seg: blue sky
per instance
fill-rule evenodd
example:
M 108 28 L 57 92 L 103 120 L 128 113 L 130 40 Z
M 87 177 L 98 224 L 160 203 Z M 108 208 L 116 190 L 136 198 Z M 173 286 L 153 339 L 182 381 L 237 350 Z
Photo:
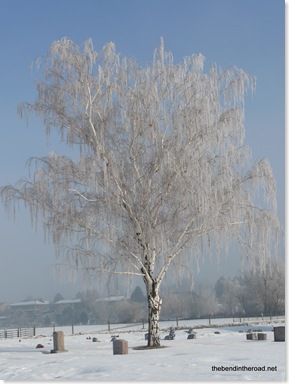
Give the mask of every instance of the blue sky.
M 253 99 L 250 94 L 246 99 L 246 142 L 252 149 L 254 160 L 265 156 L 271 163 L 277 184 L 280 221 L 285 222 L 285 110 L 285 4 L 284 0 L 54 0 L 0 0 L 1 83 L 0 92 L 0 186 L 14 182 L 29 174 L 25 164 L 28 157 L 45 155 L 52 149 L 59 151 L 63 150 L 54 137 L 47 142 L 41 123 L 33 119 L 29 125 L 17 117 L 17 105 L 23 101 L 33 101 L 35 94 L 35 78 L 29 66 L 37 57 L 45 54 L 52 42 L 66 36 L 80 45 L 91 36 L 97 51 L 108 41 L 114 41 L 119 52 L 123 55 L 134 56 L 142 66 L 151 62 L 153 51 L 159 45 L 160 37 L 164 37 L 166 50 L 171 50 L 177 63 L 182 57 L 201 52 L 206 58 L 206 70 L 213 62 L 224 68 L 235 65 L 257 77 L 257 89 Z M 36 234 L 31 228 L 28 215 L 23 208 L 15 220 L 8 220 L 1 203 L 0 208 L 0 301 L 15 301 L 31 295 L 50 299 L 60 290 L 69 299 L 80 286 L 73 287 L 69 284 L 59 284 L 50 273 L 50 268 L 55 262 L 53 246 L 44 244 L 41 228 Z M 210 281 L 224 274 L 233 274 L 238 272 L 239 264 L 232 258 L 221 265 L 220 271 L 213 275 L 214 265 L 207 266 L 206 271 Z

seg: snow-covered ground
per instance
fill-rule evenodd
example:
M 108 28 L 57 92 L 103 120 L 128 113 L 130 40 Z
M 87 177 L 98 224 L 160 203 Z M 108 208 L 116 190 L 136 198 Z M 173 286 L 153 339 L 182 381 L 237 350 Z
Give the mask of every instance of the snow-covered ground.
M 111 332 L 107 332 L 107 326 L 74 326 L 74 336 L 71 327 L 57 327 L 56 331 L 62 330 L 64 334 L 64 341 L 67 352 L 51 354 L 50 351 L 53 347 L 52 328 L 37 329 L 37 334 L 34 338 L 12 339 L 0 339 L 0 380 L 9 381 L 87 381 L 164 381 L 236 381 L 258 380 L 263 381 L 285 380 L 285 342 L 274 342 L 273 326 L 284 325 L 284 321 L 278 323 L 270 324 L 262 322 L 240 327 L 228 327 L 194 328 L 196 339 L 187 339 L 188 333 L 183 329 L 176 330 L 175 340 L 162 340 L 162 345 L 167 348 L 148 350 L 142 350 L 133 348 L 146 345 L 145 334 L 142 325 L 122 326 L 112 326 Z M 113 344 L 111 340 L 111 335 L 119 335 L 119 338 L 127 340 L 129 349 L 127 355 L 113 355 Z M 253 341 L 246 340 L 246 330 L 249 328 L 257 330 L 261 329 L 267 333 L 267 340 Z M 169 333 L 168 329 L 174 322 L 161 323 L 161 335 L 162 339 Z M 195 322 L 188 321 L 179 323 L 181 328 L 196 326 Z M 42 344 L 45 348 L 37 349 L 37 344 Z M 100 342 L 92 341 L 95 336 Z

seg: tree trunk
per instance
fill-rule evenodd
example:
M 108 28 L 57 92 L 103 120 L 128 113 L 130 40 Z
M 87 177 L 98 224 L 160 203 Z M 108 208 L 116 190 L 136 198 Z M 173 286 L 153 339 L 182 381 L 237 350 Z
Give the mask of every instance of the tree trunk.
M 148 347 L 160 347 L 159 324 L 160 313 L 162 301 L 158 293 L 158 290 L 155 283 L 152 283 L 150 287 L 151 288 L 148 293 L 148 331 L 149 335 L 148 340 Z

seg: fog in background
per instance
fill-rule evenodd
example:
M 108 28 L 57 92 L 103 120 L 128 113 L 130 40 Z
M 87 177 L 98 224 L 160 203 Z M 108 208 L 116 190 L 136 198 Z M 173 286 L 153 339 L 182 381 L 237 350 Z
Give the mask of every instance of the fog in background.
M 48 1 L 28 0 L 1 0 L 0 25 L 0 35 L 2 51 L 1 59 L 0 116 L 0 185 L 15 184 L 18 179 L 29 176 L 25 164 L 30 156 L 44 156 L 52 150 L 65 154 L 67 150 L 59 141 L 57 134 L 47 141 L 41 122 L 33 118 L 28 125 L 26 119 L 20 120 L 17 116 L 17 105 L 23 101 L 33 101 L 35 94 L 35 79 L 30 68 L 31 62 L 46 53 L 52 42 L 66 36 L 80 45 L 91 36 L 96 50 L 100 50 L 105 43 L 114 41 L 118 52 L 125 56 L 134 56 L 140 65 L 145 65 L 151 61 L 154 49 L 159 46 L 160 36 L 164 37 L 165 49 L 172 51 L 176 62 L 185 56 L 201 52 L 206 58 L 205 71 L 209 71 L 210 63 L 216 63 L 224 69 L 235 64 L 257 78 L 257 88 L 255 96 L 246 96 L 245 117 L 246 142 L 252 149 L 253 159 L 265 157 L 270 161 L 277 183 L 279 217 L 283 226 L 285 222 L 285 161 L 284 66 L 285 62 L 284 51 L 284 0 L 105 0 L 52 0 Z M 76 293 L 83 290 L 84 286 L 80 275 L 75 282 L 61 281 L 54 273 L 55 253 L 53 244 L 45 244 L 41 225 L 36 232 L 31 228 L 29 213 L 22 206 L 14 219 L 8 219 L 1 201 L 0 209 L 0 302 L 13 302 L 23 300 L 29 297 L 52 300 L 58 291 L 66 298 L 74 298 Z M 237 249 L 232 251 L 226 259 L 220 261 L 219 268 L 216 261 L 200 263 L 200 273 L 197 273 L 193 261 L 192 270 L 195 282 L 202 281 L 213 285 L 220 276 L 234 276 L 240 273 L 241 266 Z M 95 281 L 96 290 L 101 286 Z M 125 288 L 126 293 L 131 293 L 129 288 Z M 280 255 L 284 259 L 284 248 Z M 107 291 L 104 285 L 103 294 Z

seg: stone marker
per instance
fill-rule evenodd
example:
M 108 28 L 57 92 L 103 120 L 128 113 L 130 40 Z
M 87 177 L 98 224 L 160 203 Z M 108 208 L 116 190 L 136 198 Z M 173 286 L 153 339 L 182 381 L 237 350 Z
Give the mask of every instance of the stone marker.
M 165 336 L 165 340 L 174 340 L 175 338 L 175 333 L 173 327 L 171 327 L 170 330 L 169 335 Z
M 267 335 L 268 334 L 264 333 L 259 332 L 258 335 L 258 340 L 267 340 Z
M 112 335 L 111 337 L 111 341 L 112 343 L 115 339 L 116 340 L 117 337 L 118 339 L 119 335 Z
M 249 340 L 257 340 L 258 338 L 257 333 L 250 332 L 252 333 L 247 333 L 246 335 L 246 339 Z
M 274 341 L 284 341 L 285 343 L 285 326 L 277 326 L 279 327 L 274 327 Z
M 52 351 L 51 349 L 51 353 L 55 353 L 66 352 L 68 351 L 64 349 L 64 335 L 62 331 L 57 331 L 59 332 L 53 332 L 53 342 L 54 348 Z
M 113 342 L 113 354 L 128 354 L 128 341 L 121 339 L 115 339 Z
M 188 339 L 196 339 L 196 334 L 194 333 L 192 333 L 188 335 L 187 338 Z

